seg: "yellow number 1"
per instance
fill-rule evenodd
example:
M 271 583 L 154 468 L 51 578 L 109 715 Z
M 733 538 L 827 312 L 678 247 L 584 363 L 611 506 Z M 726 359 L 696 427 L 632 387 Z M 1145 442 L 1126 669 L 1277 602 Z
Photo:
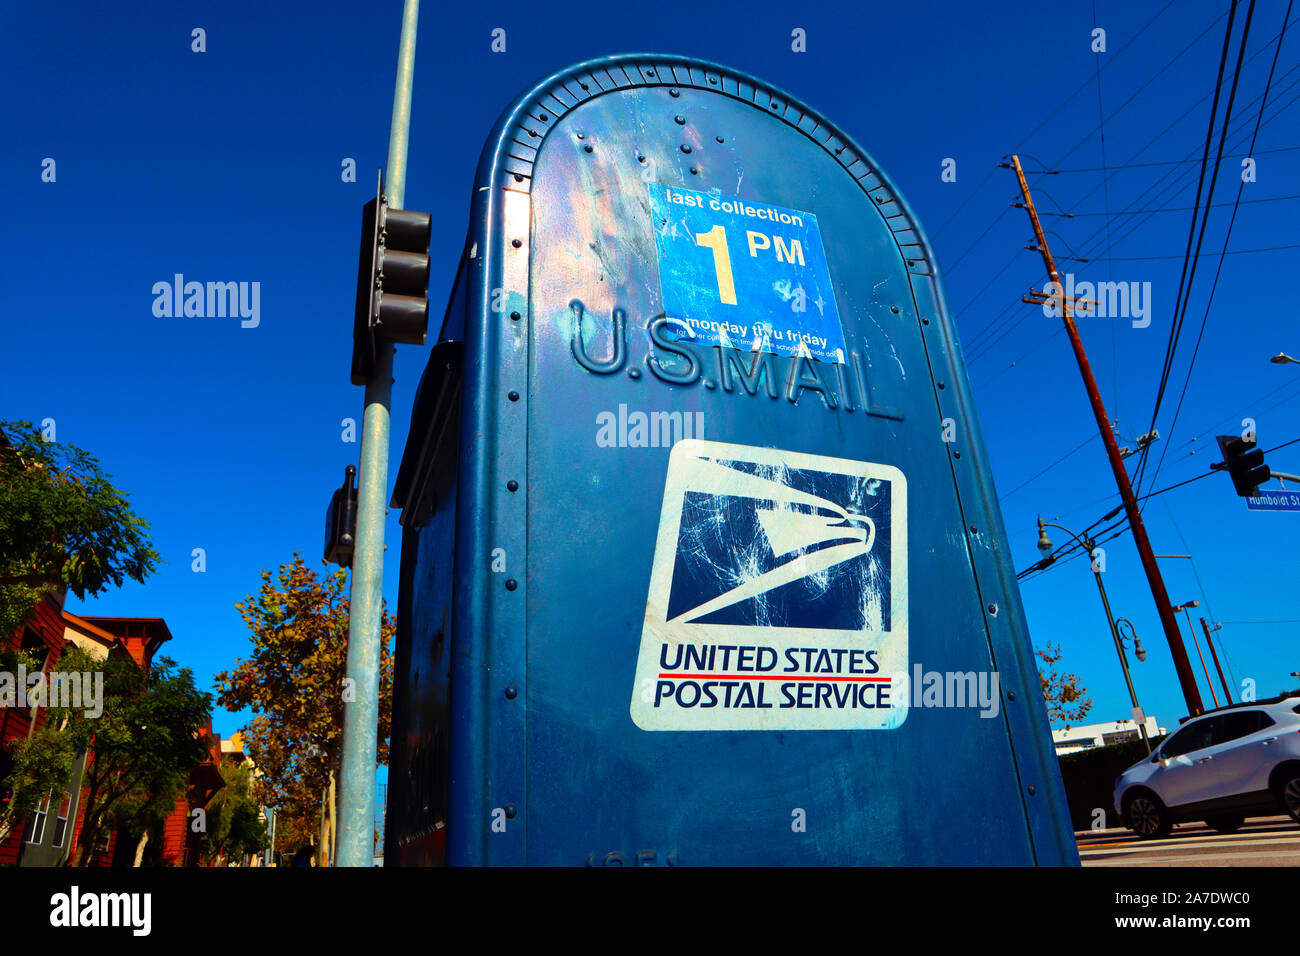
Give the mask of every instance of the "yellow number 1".
M 724 227 L 720 223 L 706 233 L 696 234 L 695 238 L 697 245 L 711 249 L 713 256 L 721 304 L 737 305 L 733 275 Z

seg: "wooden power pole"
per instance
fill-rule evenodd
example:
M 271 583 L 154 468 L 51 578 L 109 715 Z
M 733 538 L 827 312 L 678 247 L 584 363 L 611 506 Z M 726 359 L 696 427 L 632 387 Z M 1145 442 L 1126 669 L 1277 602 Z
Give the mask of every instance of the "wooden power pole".
M 1027 298 L 1028 302 L 1040 304 L 1058 298 L 1064 323 L 1114 475 L 1137 547 L 1168 642 L 1190 716 L 1197 716 L 1205 711 L 1184 643 L 1182 635 L 1145 528 L 1132 485 L 1072 314 L 1072 304 L 1064 294 L 1059 274 L 1039 220 L 1018 156 L 1012 155 L 1012 164 L 1001 164 L 1014 169 L 1040 252 L 1051 280 L 1061 291 L 1057 297 Z

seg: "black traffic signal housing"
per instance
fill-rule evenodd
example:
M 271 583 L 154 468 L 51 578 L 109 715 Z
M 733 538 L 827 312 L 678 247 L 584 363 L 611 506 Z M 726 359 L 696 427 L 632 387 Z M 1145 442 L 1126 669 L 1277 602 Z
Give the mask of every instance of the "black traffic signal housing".
M 1268 481 L 1271 477 L 1270 469 L 1264 462 L 1264 451 L 1257 448 L 1253 435 L 1249 439 L 1239 436 L 1222 436 L 1216 436 L 1221 452 L 1224 457 L 1224 465 L 1230 476 L 1237 494 L 1242 497 L 1254 497 L 1258 495 L 1258 486 Z
M 325 561 L 345 567 L 351 566 L 355 543 L 357 516 L 357 489 L 354 485 L 356 469 L 352 464 L 345 468 L 345 479 L 342 487 L 334 491 L 326 513 L 324 555 Z
M 378 349 L 392 343 L 421 345 L 425 343 L 428 321 L 429 248 L 431 232 L 430 214 L 389 208 L 380 183 L 377 196 L 364 206 L 358 270 L 351 380 L 354 385 L 364 385 L 368 380 Z

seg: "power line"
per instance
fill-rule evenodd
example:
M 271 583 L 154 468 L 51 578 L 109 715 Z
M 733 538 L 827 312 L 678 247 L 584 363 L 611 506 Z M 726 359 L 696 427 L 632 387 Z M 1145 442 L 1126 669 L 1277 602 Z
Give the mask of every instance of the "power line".
M 1040 561 L 1016 574 L 1018 580 L 1025 580 L 1036 572 L 1043 573 L 1049 568 L 1065 563 L 1084 548 L 1073 539 L 1066 545 L 1052 551 L 1053 561 L 1047 566 Z M 1139 502 L 1162 495 L 1171 491 L 1199 481 L 1220 473 L 1215 468 L 1211 470 L 1138 497 Z M 1102 543 L 1103 536 L 1119 526 L 1127 524 L 1127 517 L 1124 517 L 1092 536 L 1095 545 Z M 1121 510 L 1122 506 L 1114 509 L 1084 529 L 1084 536 L 1094 527 L 1113 516 Z M 1265 455 L 1300 442 L 1300 438 L 1296 438 L 1266 450 Z M 1128 530 L 1125 526 L 1105 540 L 1111 540 Z
M 1021 325 L 1028 316 L 1024 315 L 1017 319 L 1002 319 L 1022 303 L 1018 297 L 1006 307 L 975 336 L 975 344 L 971 346 L 972 356 L 967 360 L 971 363 L 983 359 L 993 351 L 992 347 Z M 1135 233 L 1152 214 L 1148 213 L 1145 218 L 1134 223 L 1121 235 L 1113 239 L 1096 251 L 1105 252 L 1117 245 Z M 1194 171 L 1189 169 L 1180 174 L 1155 194 L 1154 199 L 1158 200 L 1177 187 L 1179 180 L 1191 174 Z M 974 296 L 967 302 L 967 308 L 976 301 L 1015 260 L 1019 253 L 1015 253 L 1009 263 Z M 1300 100 L 1300 94 L 1299 94 L 1284 105 L 1279 107 L 1263 125 L 1267 125 L 1278 117 L 1287 109 Z M 1183 118 L 1181 117 L 1163 131 L 1152 139 L 1134 155 L 1141 155 Z M 1139 194 L 1136 200 L 1140 201 L 1166 180 L 1167 176 L 1161 176 Z M 1085 244 L 1098 240 L 1107 227 L 1102 225 L 1084 240 Z M 1209 98 L 1208 93 L 1182 115 L 1186 116 L 1198 104 Z M 1300 69 L 1300 63 L 1285 71 L 1284 76 Z M 1091 254 L 1090 262 L 1106 261 L 1104 258 Z M 1283 93 L 1300 83 L 1300 79 L 1296 79 Z M 1097 191 L 1097 187 L 1093 187 L 1083 198 Z M 1248 121 L 1243 120 L 1241 126 L 1243 131 Z M 1249 106 L 1262 98 L 1256 97 Z M 1091 248 L 1084 251 L 1091 253 Z
M 1029 316 L 1025 314 L 1017 318 L 1009 315 L 1021 302 L 1018 297 L 975 334 L 970 350 L 969 365 L 981 360 L 996 352 L 996 346 L 1022 324 Z M 1152 199 L 1158 202 L 1167 194 L 1178 186 L 1179 181 L 1195 170 L 1188 169 L 1172 180 L 1166 175 L 1159 177 L 1139 194 L 1134 201 L 1140 202 L 1163 183 L 1167 184 L 1156 192 Z M 1111 237 L 1098 252 L 1105 252 L 1119 244 L 1132 235 L 1154 214 L 1153 210 L 1140 211 L 1133 210 L 1134 215 L 1143 216 L 1129 225 L 1121 235 Z M 1210 94 L 1206 93 L 1163 130 L 1150 140 L 1130 158 L 1130 162 L 1148 150 L 1202 102 L 1209 98 Z M 1015 260 L 1016 253 L 1010 262 L 991 279 L 968 301 L 963 313 L 988 290 Z M 1014 362 L 1004 367 L 984 384 L 1002 376 L 1024 358 L 1040 349 L 1050 342 L 1050 338 L 1040 342 Z M 1272 116 L 1262 122 L 1267 125 L 1300 100 L 1300 94 L 1276 109 Z M 1284 31 L 1280 31 L 1245 60 L 1249 63 L 1267 50 L 1269 43 L 1281 36 Z M 1109 220 L 1106 225 L 1099 228 L 1085 241 L 1085 245 L 1100 238 L 1109 226 Z M 1300 68 L 1299 63 L 1286 70 L 1278 79 L 1285 78 Z M 1300 83 L 1298 78 L 1279 94 L 1279 99 Z M 1082 198 L 1084 199 L 1104 186 L 1104 181 L 1088 191 Z M 1106 261 L 1105 257 L 1093 254 L 1090 260 L 1095 262 Z M 1249 121 L 1243 119 L 1238 131 L 1243 133 Z M 1260 101 L 1263 97 L 1255 97 L 1247 108 Z M 1085 249 L 1085 255 L 1092 253 L 1092 249 Z M 1256 151 L 1256 155 L 1262 155 L 1265 151 Z M 1300 147 L 1288 147 L 1285 149 L 1300 149 Z M 1269 248 L 1257 251 L 1274 251 Z M 1240 143 L 1245 143 L 1244 136 Z
M 1184 258 L 1183 254 L 1171 254 L 1169 255 L 1141 256 L 1122 256 L 1091 258 L 1085 260 L 1091 263 L 1100 262 L 1172 260 Z M 1300 248 L 1300 243 L 1275 246 L 1225 251 L 1219 255 L 1235 255 L 1252 254 L 1287 250 Z
M 1090 81 L 1086 80 L 1040 121 L 1036 127 L 1023 137 L 1013 150 L 1018 150 L 1058 115 L 1061 110 L 1089 85 Z M 1149 19 L 1102 67 L 1103 70 L 1112 64 L 1167 11 L 1174 6 L 1175 0 L 1170 0 Z M 985 177 L 966 198 L 938 228 L 933 235 L 935 239 L 955 220 L 970 202 L 996 174 L 998 168 L 995 164 Z
M 1161 76 L 1176 62 L 1222 20 L 1225 14 L 1221 14 L 1213 21 L 1171 60 L 1160 68 L 1139 87 L 1120 108 L 1111 113 L 1110 118 L 1112 119 L 1157 79 Z M 1048 116 L 1011 151 L 1016 152 L 1034 135 L 1056 116 L 1060 109 L 1091 83 L 1087 79 L 1080 87 Z M 994 275 L 994 277 L 961 308 L 957 310 L 957 314 L 962 314 L 983 294 L 996 278 L 1000 277 L 1015 262 L 1015 255 L 1011 261 Z M 1115 57 L 1109 58 L 1106 67 L 1114 62 L 1115 58 L 1126 49 L 1162 14 L 1173 4 L 1167 4 L 1118 52 Z M 1081 141 L 1055 161 L 1058 165 L 1071 155 L 1096 132 L 1097 128 L 1093 128 Z M 946 228 L 965 205 L 965 202 L 936 232 L 936 236 Z M 982 188 L 996 172 L 996 166 L 981 183 L 976 189 Z M 974 246 L 973 242 L 957 259 L 961 260 Z M 1044 175 L 1042 171 L 1035 175 Z
M 1196 211 L 1192 217 L 1174 311 L 1175 320 L 1172 324 L 1163 367 L 1148 432 L 1153 430 L 1163 399 L 1181 331 L 1180 308 L 1184 295 L 1191 293 L 1188 281 L 1189 269 L 1194 277 L 1195 260 L 1191 257 L 1196 231 Z M 1228 28 L 1225 32 L 1209 121 L 1204 144 L 1194 206 L 1199 209 L 1218 109 L 1218 105 L 1233 31 L 1238 0 L 1232 0 L 1229 16 Z M 1149 452 L 1149 445 L 1143 448 L 1139 456 L 1134 484 L 1139 490 Z M 1250 0 L 1252 12 L 1254 0 Z M 1212 194 L 1206 201 L 1212 200 Z
M 1235 202 L 1223 243 L 1214 279 L 1206 303 L 1202 321 L 1173 418 L 1166 436 L 1171 437 L 1179 417 L 1195 366 L 1217 287 L 1222 273 L 1224 259 L 1228 253 L 1228 247 L 1240 204 L 1245 182 L 1244 177 L 1239 184 Z M 1289 0 L 1282 30 L 1278 37 L 1278 41 L 1252 137 L 1251 148 L 1255 146 L 1285 33 L 1285 27 L 1291 12 L 1293 0 Z M 1154 483 L 1170 447 L 1167 443 L 1162 450 L 1152 477 Z M 1245 51 L 1245 37 L 1243 33 L 1241 52 Z M 1245 32 L 1249 31 L 1250 19 L 1248 15 Z M 1240 57 L 1236 73 L 1241 73 Z M 1236 79 L 1234 75 L 1233 94 L 1236 89 Z M 1231 111 L 1232 96 L 1227 110 Z M 1208 205 L 1206 211 L 1208 217 Z
M 1121 216 L 1191 211 L 1193 207 L 1187 206 L 1166 206 L 1164 207 L 1152 207 L 1129 210 L 1120 210 L 1109 213 L 1101 212 L 1084 212 L 1071 214 L 1072 218 L 1098 217 L 1105 216 Z M 1241 200 L 1240 205 L 1244 205 L 1290 201 L 1300 199 L 1300 193 L 1283 196 Z M 1224 208 L 1238 204 L 1225 202 L 1213 204 L 1213 208 Z M 1266 151 L 1259 151 L 1260 155 Z
M 1141 163 L 1124 163 L 1098 167 L 1083 167 L 1056 169 L 1051 170 L 1059 174 L 1105 171 L 1118 171 L 1130 169 L 1187 164 L 1197 160 L 1184 158 L 1179 160 L 1152 161 Z M 1225 154 L 1224 159 L 1244 158 L 1256 155 L 1263 155 L 1300 150 L 1300 146 L 1286 146 L 1253 152 L 1233 154 Z
M 1081 450 L 1098 437 L 1096 434 L 1090 434 L 1084 441 L 1049 465 L 1004 495 L 1000 497 L 999 501 L 1004 501 Z
M 1115 170 L 1127 168 L 1141 155 L 1178 125 L 1212 94 L 1208 92 L 1196 100 L 1182 113 L 1171 121 L 1161 132 L 1157 134 L 1129 158 L 1129 160 L 1117 167 L 1113 166 L 1112 172 L 1106 176 L 1108 180 Z M 1256 58 L 1267 50 L 1270 44 L 1277 39 L 1277 33 L 1263 43 L 1258 50 L 1247 58 L 1246 62 L 1251 63 Z M 1089 190 L 1080 197 L 1079 202 L 1084 201 L 1100 188 L 1101 183 Z M 1300 69 L 1300 64 L 1288 69 L 1279 79 L 1285 78 L 1297 69 Z M 1195 162 L 1195 150 L 1193 150 L 1183 162 Z M 1151 190 L 1160 180 L 1156 182 L 1143 191 L 1143 195 Z M 1252 100 L 1247 109 L 1256 101 Z M 1098 234 L 1094 233 L 1094 237 Z

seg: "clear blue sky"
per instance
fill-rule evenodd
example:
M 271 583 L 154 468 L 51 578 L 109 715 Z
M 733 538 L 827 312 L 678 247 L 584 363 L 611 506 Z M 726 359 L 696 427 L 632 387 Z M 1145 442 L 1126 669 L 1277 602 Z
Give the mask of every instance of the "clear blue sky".
M 71 608 L 87 614 L 164 616 L 176 638 L 168 651 L 207 681 L 248 647 L 234 604 L 296 550 L 319 560 L 324 504 L 359 447 L 341 442 L 341 420 L 360 415 L 361 390 L 347 382 L 359 211 L 385 158 L 401 2 L 363 4 L 8 4 L 0 15 L 6 224 L 0 238 L 5 326 L 0 418 L 55 419 L 58 439 L 91 449 L 147 519 L 167 564 L 155 578 Z M 1035 561 L 1037 513 L 1080 530 L 1110 509 L 1115 489 L 1060 323 L 1017 302 L 1027 288 L 1045 282 L 1009 172 L 993 168 L 1013 148 L 1070 173 L 1033 179 L 1045 210 L 1069 209 L 1076 219 L 1047 218 L 1056 252 L 1119 259 L 1072 266 L 1080 279 L 1151 282 L 1152 324 L 1093 318 L 1080 321 L 1109 410 L 1127 444 L 1148 427 L 1167 340 L 1191 212 L 1165 210 L 1148 217 L 1097 213 L 1192 206 L 1197 165 L 1126 166 L 1103 183 L 1102 116 L 1106 165 L 1158 163 L 1200 155 L 1229 5 L 1182 0 L 1137 35 L 1165 3 L 1097 0 L 1096 23 L 1107 31 L 1098 98 L 1092 3 L 908 4 L 699 3 L 684 11 L 637 9 L 603 15 L 588 3 L 427 5 L 420 24 L 407 206 L 433 213 L 435 296 L 450 288 L 467 221 L 471 178 L 482 143 L 502 107 L 536 78 L 587 56 L 653 50 L 706 57 L 756 74 L 808 101 L 852 134 L 894 178 L 926 226 L 946 273 L 1018 568 Z M 1169 452 L 1153 488 L 1201 474 L 1213 458 L 1213 435 L 1254 416 L 1264 448 L 1299 437 L 1300 367 L 1268 364 L 1278 350 L 1300 353 L 1287 283 L 1300 249 L 1228 255 L 1176 429 L 1169 434 L 1231 206 L 1214 208 L 1154 449 Z M 1261 697 L 1298 684 L 1294 547 L 1300 516 L 1248 512 L 1222 474 L 1150 500 L 1145 513 L 1157 552 L 1195 555 L 1164 562 L 1172 599 L 1208 605 L 1235 681 L 1253 677 Z M 1090 720 L 1127 717 L 1128 702 L 1087 562 L 1075 560 L 1022 587 L 1034 643 L 1058 642 L 1097 703 Z M 1150 656 L 1133 670 L 1143 704 L 1167 726 L 1184 712 L 1169 653 L 1129 536 L 1108 543 L 1106 579 L 1116 613 L 1131 618 Z M 1257 149 L 1257 181 L 1245 186 L 1245 200 L 1293 196 L 1300 173 L 1300 24 L 1285 40 Z M 156 319 L 151 288 L 178 272 L 190 279 L 261 282 L 260 326 L 244 330 L 235 319 Z M 1287 3 L 1259 0 L 1226 152 L 1236 156 L 1248 142 Z M 1244 250 L 1296 243 L 1297 199 L 1241 205 L 1230 248 Z M 425 350 L 403 347 L 396 359 L 393 475 Z M 1225 159 L 1214 203 L 1232 203 L 1240 180 L 1240 158 Z M 395 606 L 399 526 L 391 516 L 385 593 Z M 1300 444 L 1270 456 L 1276 468 L 1300 471 Z M 1093 441 L 1022 488 L 1009 493 L 1092 435 Z M 507 53 L 490 52 L 494 27 L 507 30 Z M 191 572 L 191 549 L 206 549 L 207 573 Z M 790 51 L 793 28 L 807 30 L 807 53 Z M 341 182 L 341 161 L 356 159 L 358 182 Z M 206 29 L 206 53 L 191 52 L 192 28 Z M 941 181 L 943 159 L 957 160 L 957 182 Z M 239 721 L 220 711 L 214 726 L 228 735 Z M 45 157 L 57 161 L 55 183 L 40 180 Z

